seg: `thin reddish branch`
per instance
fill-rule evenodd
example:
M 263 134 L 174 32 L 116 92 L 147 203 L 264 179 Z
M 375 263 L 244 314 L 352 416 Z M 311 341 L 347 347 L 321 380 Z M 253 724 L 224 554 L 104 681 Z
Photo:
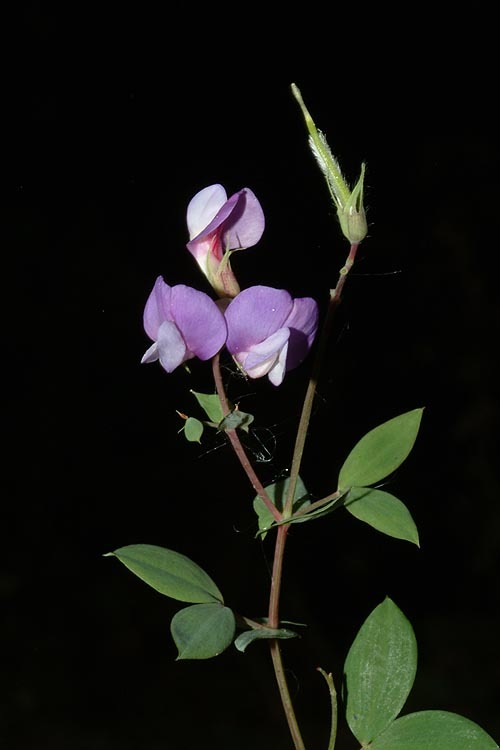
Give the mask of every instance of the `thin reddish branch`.
M 282 517 L 281 513 L 275 506 L 258 477 L 251 463 L 241 442 L 236 429 L 224 430 L 227 436 L 230 441 L 235 453 L 253 488 L 258 495 L 263 501 L 270 512 L 276 521 L 281 521 Z M 224 416 L 230 413 L 230 409 L 222 380 L 220 369 L 220 353 L 217 353 L 212 360 L 212 368 L 217 392 L 222 408 Z

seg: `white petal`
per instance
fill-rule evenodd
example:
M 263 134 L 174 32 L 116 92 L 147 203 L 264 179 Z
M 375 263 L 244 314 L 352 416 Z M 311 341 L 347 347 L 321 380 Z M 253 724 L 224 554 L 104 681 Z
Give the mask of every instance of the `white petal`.
M 275 366 L 279 366 L 279 362 L 284 357 L 286 362 L 286 356 L 288 345 L 288 340 L 290 332 L 288 328 L 281 328 L 262 342 L 258 344 L 251 346 L 242 363 L 245 370 L 249 377 L 254 378 L 262 377 L 270 372 Z
M 271 383 L 276 386 L 280 385 L 283 381 L 286 370 L 286 363 L 288 347 L 288 341 L 280 352 L 278 360 L 268 374 L 268 377 Z
M 160 362 L 166 371 L 170 373 L 184 361 L 193 355 L 188 352 L 183 338 L 175 323 L 166 320 L 160 327 L 158 333 L 158 341 L 157 343 Z
M 159 357 L 158 350 L 158 346 L 156 342 L 146 351 L 141 360 L 141 364 L 144 363 L 148 363 L 156 361 Z
M 227 193 L 221 184 L 214 184 L 203 189 L 196 194 L 191 200 L 188 206 L 186 219 L 190 240 L 197 236 L 201 231 L 207 227 L 227 200 Z

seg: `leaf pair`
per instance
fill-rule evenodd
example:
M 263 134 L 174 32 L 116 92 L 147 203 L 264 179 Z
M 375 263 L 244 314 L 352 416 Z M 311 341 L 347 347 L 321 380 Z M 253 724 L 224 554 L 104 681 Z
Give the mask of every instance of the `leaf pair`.
M 381 532 L 393 537 L 419 545 L 418 530 L 410 513 L 404 503 L 390 493 L 369 486 L 384 479 L 394 472 L 408 456 L 414 445 L 420 425 L 423 409 L 419 408 L 400 415 L 372 429 L 355 445 L 342 466 L 339 475 L 337 492 L 326 502 L 308 512 L 307 508 L 312 504 L 309 494 L 300 476 L 295 489 L 293 512 L 301 511 L 300 515 L 295 516 L 284 523 L 302 523 L 326 515 L 342 505 L 354 516 Z M 254 500 L 254 509 L 258 517 L 259 533 L 264 538 L 269 530 L 277 525 L 274 518 L 261 498 L 257 496 Z M 290 480 L 285 479 L 267 486 L 266 491 L 277 508 L 282 511 Z
M 368 747 L 372 750 L 498 750 L 498 745 L 481 727 L 462 716 L 444 711 L 421 711 L 397 718 L 406 701 L 414 682 L 417 665 L 417 645 L 411 624 L 390 598 L 386 599 L 374 609 L 360 629 L 349 651 L 344 667 L 345 684 L 344 689 L 347 722 L 353 734 L 363 747 Z
M 232 610 L 225 605 L 221 592 L 208 574 L 188 557 L 176 552 L 159 546 L 143 544 L 136 544 L 123 547 L 104 555 L 116 557 L 134 574 L 158 592 L 173 599 L 193 604 L 175 614 L 171 622 L 171 633 L 178 650 L 177 659 L 207 659 L 217 656 L 229 647 L 235 637 L 236 619 Z M 256 640 L 265 639 L 284 639 L 297 637 L 296 632 L 286 629 L 271 629 L 264 626 L 242 632 L 234 641 L 236 648 L 244 653 L 249 644 Z
M 218 655 L 228 647 L 233 640 L 236 626 L 233 612 L 225 606 L 221 592 L 208 574 L 199 566 L 187 557 L 174 551 L 153 545 L 136 544 L 122 547 L 104 556 L 116 556 L 128 569 L 158 592 L 176 600 L 195 604 L 179 611 L 171 620 L 171 633 L 178 650 L 178 659 L 205 659 Z
M 401 501 L 390 493 L 369 487 L 386 478 L 396 470 L 408 456 L 414 445 L 420 426 L 423 409 L 418 408 L 398 416 L 369 431 L 353 448 L 341 468 L 338 481 L 338 490 L 349 491 L 343 505 L 354 516 L 389 536 L 419 544 L 418 530 L 409 511 Z

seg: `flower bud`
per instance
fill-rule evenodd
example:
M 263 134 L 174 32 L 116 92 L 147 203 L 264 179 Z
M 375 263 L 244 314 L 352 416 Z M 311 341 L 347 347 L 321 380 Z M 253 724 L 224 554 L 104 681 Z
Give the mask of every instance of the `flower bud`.
M 333 155 L 323 133 L 317 129 L 313 120 L 305 105 L 298 87 L 292 83 L 292 91 L 302 111 L 309 134 L 309 146 L 325 178 L 333 201 L 336 206 L 342 232 L 351 244 L 359 244 L 365 237 L 367 233 L 367 226 L 363 202 L 363 189 L 365 165 L 361 165 L 361 174 L 355 187 L 351 192 L 342 174 L 338 162 Z

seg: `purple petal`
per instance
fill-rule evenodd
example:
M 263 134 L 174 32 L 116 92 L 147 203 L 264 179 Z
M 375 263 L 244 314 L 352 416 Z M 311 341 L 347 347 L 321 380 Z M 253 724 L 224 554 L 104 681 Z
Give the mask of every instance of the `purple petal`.
M 287 371 L 296 367 L 306 358 L 317 331 L 318 323 L 318 307 L 316 301 L 311 298 L 299 298 L 294 300 L 293 310 L 284 324 L 290 328 L 290 336 L 286 366 Z
M 259 202 L 253 192 L 249 188 L 245 188 L 231 196 L 220 209 L 212 220 L 194 236 L 190 232 L 190 242 L 186 245 L 196 258 L 196 246 L 207 237 L 217 232 L 221 234 L 221 242 L 223 250 L 249 247 L 257 243 L 263 233 L 265 224 L 264 214 Z
M 287 291 L 265 286 L 253 286 L 242 291 L 230 303 L 225 312 L 228 329 L 227 347 L 231 354 L 249 350 L 254 346 L 264 341 L 270 336 L 283 327 L 284 322 L 293 310 L 293 300 Z
M 292 310 L 285 323 L 289 327 L 302 331 L 308 339 L 308 343 L 312 345 L 318 326 L 318 306 L 315 300 L 311 298 L 295 298 Z
M 144 328 L 148 336 L 155 342 L 158 335 L 158 330 L 163 321 L 168 320 L 172 320 L 171 309 L 171 294 L 172 288 L 164 282 L 161 276 L 158 276 L 152 291 L 149 296 L 145 306 L 143 317 Z
M 227 201 L 227 195 L 225 190 L 221 184 L 215 184 L 205 188 L 197 193 L 191 200 L 188 205 L 186 218 L 189 235 L 190 240 L 200 234 L 212 221 L 222 207 Z
M 171 306 L 173 318 L 183 337 L 189 351 L 202 360 L 208 359 L 215 355 L 225 343 L 227 332 L 226 322 L 224 316 L 212 299 L 204 293 L 183 285 L 176 285 L 172 290 Z
M 161 364 L 165 370 L 169 373 L 173 372 L 181 363 L 192 356 L 187 350 L 186 344 L 180 331 L 176 324 L 170 321 L 164 321 L 159 328 L 157 345 L 159 358 Z
M 231 213 L 224 222 L 221 238 L 223 249 L 234 249 L 251 247 L 259 241 L 265 228 L 265 220 L 262 208 L 254 193 L 249 188 L 244 188 L 230 198 L 227 205 L 232 205 Z

